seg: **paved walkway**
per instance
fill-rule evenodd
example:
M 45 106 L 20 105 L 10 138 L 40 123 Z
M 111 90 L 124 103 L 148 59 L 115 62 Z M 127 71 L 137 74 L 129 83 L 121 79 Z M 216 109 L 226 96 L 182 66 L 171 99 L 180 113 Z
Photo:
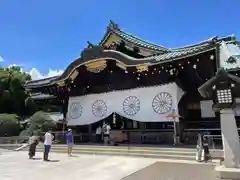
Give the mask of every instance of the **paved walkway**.
M 208 164 L 185 164 L 181 163 L 163 162 L 157 162 L 153 164 L 134 173 L 127 177 L 122 179 L 123 180 L 214 180 L 216 179 L 214 174 L 213 167 L 212 165 Z
M 159 160 L 162 162 L 156 166 L 158 159 L 142 158 L 123 157 L 88 155 L 79 155 L 75 157 L 69 157 L 65 154 L 60 154 L 52 153 L 50 157 L 53 161 L 51 162 L 43 162 L 41 159 L 43 153 L 38 153 L 36 156 L 37 160 L 29 160 L 27 157 L 27 152 L 15 152 L 3 150 L 4 151 L 0 151 L 0 180 L 43 180 L 43 179 L 60 180 L 108 180 L 149 180 L 212 180 L 212 171 L 211 165 L 197 165 L 197 163 L 189 161 Z M 149 172 L 154 174 L 154 176 L 148 176 Z M 192 179 L 194 177 L 194 173 L 198 174 L 196 178 Z M 154 178 L 160 174 L 162 175 L 158 178 Z M 202 174 L 203 176 L 199 179 L 198 176 Z M 192 164 L 182 164 L 187 162 Z M 149 169 L 144 167 L 154 167 Z M 177 173 L 183 174 L 180 176 Z M 142 169 L 144 171 L 138 171 Z M 156 172 L 162 172 L 157 174 Z M 189 174 L 192 176 L 187 176 Z

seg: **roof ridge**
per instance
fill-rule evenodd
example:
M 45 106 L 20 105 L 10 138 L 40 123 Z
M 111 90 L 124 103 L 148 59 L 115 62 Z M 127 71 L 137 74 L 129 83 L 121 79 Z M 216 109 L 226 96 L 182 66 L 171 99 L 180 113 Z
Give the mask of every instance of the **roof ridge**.
M 124 31 L 120 29 L 118 31 L 122 32 L 123 33 L 129 35 L 127 36 L 131 36 L 131 37 L 143 42 L 147 43 L 147 44 L 161 48 L 168 50 L 170 48 L 165 47 L 161 45 L 159 45 L 147 40 L 145 40 L 139 37 L 128 32 Z
M 115 31 L 117 31 L 130 37 L 144 43 L 145 44 L 149 45 L 149 46 L 164 50 L 168 50 L 168 48 L 161 45 L 156 44 L 152 42 L 145 40 L 139 37 L 132 34 L 121 29 L 119 25 L 115 23 L 111 20 L 110 21 L 110 22 L 108 26 L 107 25 L 107 29 L 108 29 L 114 32 Z
M 180 50 L 187 49 L 200 46 L 205 45 L 207 45 L 214 41 L 218 42 L 223 41 L 228 41 L 232 38 L 234 37 L 231 35 L 228 36 L 218 38 L 220 37 L 216 36 L 215 36 L 206 40 L 204 40 L 199 43 L 192 44 L 179 47 L 173 48 L 169 48 L 170 51 L 176 51 Z

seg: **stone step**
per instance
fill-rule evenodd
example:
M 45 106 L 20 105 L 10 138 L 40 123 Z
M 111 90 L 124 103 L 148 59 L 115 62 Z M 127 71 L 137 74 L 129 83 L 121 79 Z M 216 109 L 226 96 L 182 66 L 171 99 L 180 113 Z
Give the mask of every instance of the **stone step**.
M 99 146 L 79 145 L 75 145 L 73 149 L 73 153 L 76 154 L 92 154 L 101 155 L 122 156 L 132 156 L 145 157 L 154 158 L 169 159 L 190 160 L 195 160 L 196 150 L 192 149 L 184 148 L 172 148 L 142 147 L 112 146 Z M 51 149 L 52 152 L 65 153 L 67 153 L 67 146 L 65 145 L 53 145 Z M 43 146 L 42 144 L 38 146 L 37 150 L 39 151 L 43 151 Z
M 119 156 L 126 156 L 141 157 L 152 158 L 165 159 L 169 159 L 188 160 L 194 160 L 195 162 L 195 154 L 193 155 L 173 154 L 157 153 L 150 153 L 152 152 L 145 153 L 141 153 L 132 151 L 126 152 L 128 151 L 110 151 L 112 150 L 107 151 L 103 151 L 88 149 L 88 150 L 77 148 L 79 149 L 73 149 L 73 154 L 85 154 L 100 155 Z M 61 153 L 67 153 L 67 149 L 65 148 L 52 148 L 51 150 L 52 152 Z M 36 150 L 39 151 L 43 151 L 43 148 L 40 147 Z
M 90 149 L 88 148 L 95 149 L 109 149 L 126 150 L 134 150 L 155 151 L 176 151 L 174 150 L 181 152 L 190 152 L 195 153 L 196 151 L 196 149 L 194 148 L 189 148 L 171 147 L 164 147 L 158 146 L 160 147 L 153 146 L 155 147 L 143 146 L 114 146 L 108 145 L 110 146 L 96 145 L 74 145 L 74 148 L 85 148 Z M 51 146 L 54 147 L 67 147 L 67 145 L 63 144 L 55 144 Z
M 94 153 L 97 152 L 101 152 L 108 153 L 106 152 L 121 153 L 126 153 L 149 154 L 155 154 L 157 155 L 162 154 L 166 155 L 185 156 L 193 156 L 195 157 L 196 152 L 186 151 L 180 151 L 177 149 L 171 148 L 173 149 L 168 149 L 166 150 L 165 148 L 153 149 L 134 149 L 128 148 L 130 149 L 124 148 L 114 148 L 116 147 L 108 148 L 98 147 L 94 148 L 77 146 L 77 147 L 72 148 L 76 151 L 87 152 L 89 152 L 90 151 Z M 53 146 L 52 149 L 54 151 L 62 151 L 60 150 L 66 151 L 67 147 L 62 146 L 62 147 L 57 146 Z M 37 148 L 44 148 L 41 146 Z

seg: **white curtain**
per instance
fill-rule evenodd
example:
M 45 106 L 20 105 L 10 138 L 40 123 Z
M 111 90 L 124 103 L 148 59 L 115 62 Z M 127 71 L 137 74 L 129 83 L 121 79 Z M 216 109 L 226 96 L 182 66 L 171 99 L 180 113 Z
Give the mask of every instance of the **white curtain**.
M 164 85 L 151 87 L 141 88 L 104 93 L 75 97 L 70 97 L 69 101 L 68 108 L 67 120 L 69 125 L 84 125 L 94 123 L 99 121 L 105 118 L 115 112 L 116 113 L 124 117 L 134 120 L 144 122 L 155 122 L 172 121 L 172 119 L 165 117 L 169 114 L 173 112 L 178 113 L 178 104 L 184 92 L 174 83 Z

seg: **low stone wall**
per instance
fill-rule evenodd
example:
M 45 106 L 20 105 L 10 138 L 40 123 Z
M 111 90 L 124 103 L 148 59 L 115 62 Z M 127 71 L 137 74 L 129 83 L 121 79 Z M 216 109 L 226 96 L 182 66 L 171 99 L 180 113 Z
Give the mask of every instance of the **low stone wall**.
M 22 144 L 0 144 L 0 149 L 12 150 L 16 150 L 18 148 L 22 146 Z
M 213 160 L 214 159 L 220 159 L 224 157 L 224 155 L 223 150 L 220 150 L 216 149 L 214 150 L 210 150 L 210 154 Z

